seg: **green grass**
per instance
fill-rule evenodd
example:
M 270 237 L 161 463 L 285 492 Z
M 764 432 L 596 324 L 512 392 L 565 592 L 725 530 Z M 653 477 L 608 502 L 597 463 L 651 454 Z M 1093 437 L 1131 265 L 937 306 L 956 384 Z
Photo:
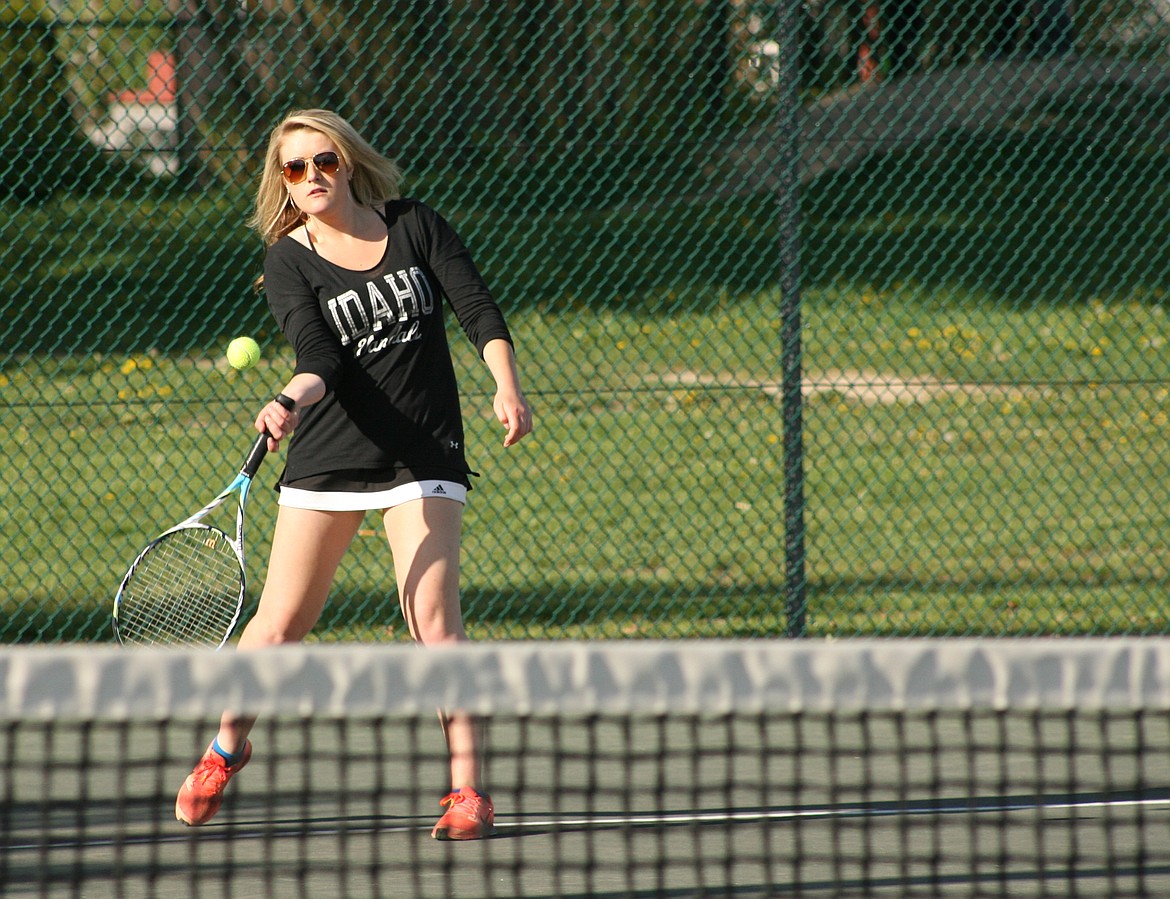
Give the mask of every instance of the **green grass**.
M 1162 632 L 1168 623 L 1160 597 L 1170 577 L 1170 488 L 1163 461 L 1170 409 L 1162 307 L 1133 303 L 1112 312 L 1108 353 L 1146 376 L 1142 383 L 1118 383 L 1080 309 L 1037 313 L 989 310 L 979 325 L 987 340 L 954 339 L 955 316 L 899 295 L 836 290 L 807 298 L 808 334 L 835 332 L 832 347 L 810 340 L 812 360 L 828 358 L 837 346 L 892 342 L 900 374 L 968 371 L 921 402 L 870 403 L 815 364 L 805 413 L 810 631 L 817 634 Z M 781 425 L 770 358 L 777 334 L 773 295 L 719 309 L 654 320 L 618 313 L 569 320 L 533 313 L 513 315 L 538 416 L 539 432 L 514 450 L 502 451 L 481 364 L 460 347 L 473 460 L 483 473 L 468 511 L 464 582 L 469 621 L 477 637 L 765 635 L 784 632 Z M 120 357 L 63 365 L 53 374 L 22 368 L 5 377 L 4 396 L 30 397 L 0 458 L 6 472 L 4 565 L 8 639 L 106 638 L 106 606 L 123 567 L 141 542 L 226 480 L 246 446 L 251 409 L 287 372 L 290 360 L 270 349 L 263 366 L 243 376 L 193 358 Z M 327 615 L 323 638 L 403 638 L 385 547 L 377 536 L 357 540 Z M 1052 331 L 1049 364 L 1062 375 L 1054 382 L 996 379 L 995 372 L 1020 374 L 1003 346 L 1027 345 L 1043 321 Z M 272 462 L 259 479 L 252 506 L 251 575 L 260 579 L 275 504 L 268 486 L 278 471 Z M 696 334 L 717 346 L 715 357 L 692 345 Z M 735 334 L 735 359 L 718 356 Z M 687 369 L 716 379 L 679 379 Z
M 1170 584 L 1170 484 L 1164 459 L 1170 419 L 1170 361 L 1164 287 L 1170 273 L 1170 168 L 1164 155 L 1129 143 L 1069 140 L 1063 133 L 907 153 L 816 182 L 804 192 L 803 361 L 810 388 L 804 408 L 808 628 L 811 635 L 1167 633 L 1164 597 Z M 456 339 L 473 466 L 483 473 L 468 506 L 463 583 L 469 626 L 476 637 L 764 636 L 785 632 L 783 479 L 777 233 L 773 201 L 760 197 L 604 209 L 534 208 L 522 228 L 492 215 L 457 214 L 509 312 L 539 427 L 532 438 L 505 452 L 490 412 L 490 379 L 470 350 Z M 231 200 L 155 198 L 143 204 L 146 220 L 178 221 L 202 238 L 187 272 L 205 272 L 215 290 L 158 275 L 183 240 L 159 228 L 113 246 L 94 239 L 75 307 L 41 303 L 35 329 L 15 310 L 7 318 L 55 353 L 10 353 L 0 370 L 7 438 L 0 447 L 4 640 L 108 639 L 108 604 L 122 570 L 144 539 L 203 501 L 240 463 L 254 407 L 284 381 L 292 362 L 264 332 L 263 309 L 247 296 L 253 256 L 222 258 L 198 221 L 237 215 Z M 321 639 L 403 639 L 387 552 L 377 536 L 362 536 L 348 558 L 322 626 Z M 67 265 L 55 242 L 82 212 L 63 203 L 57 211 L 20 212 L 41 244 L 20 252 L 31 282 L 46 265 Z M 274 509 L 272 460 L 252 493 L 250 575 L 260 583 Z M 264 338 L 265 362 L 244 376 L 215 363 L 228 336 L 250 331 Z M 886 388 L 866 397 L 857 385 Z

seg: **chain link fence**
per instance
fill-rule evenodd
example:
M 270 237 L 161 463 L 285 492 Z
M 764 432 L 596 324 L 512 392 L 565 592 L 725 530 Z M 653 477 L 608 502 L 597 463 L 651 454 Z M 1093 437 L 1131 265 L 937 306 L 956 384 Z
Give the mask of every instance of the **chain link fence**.
M 254 413 L 286 380 L 294 362 L 252 287 L 263 249 L 245 225 L 268 130 L 290 108 L 324 105 L 343 114 L 407 171 L 407 192 L 438 208 L 466 238 L 511 322 L 538 431 L 506 452 L 491 412 L 492 381 L 471 347 L 454 334 L 472 466 L 482 472 L 466 514 L 463 603 L 477 638 L 1166 633 L 1170 582 L 1166 285 L 1170 282 L 1170 7 L 1159 0 L 993 3 L 688 0 L 289 2 L 17 0 L 1 11 L 0 363 L 4 641 L 108 640 L 111 595 L 137 547 L 223 487 L 248 446 Z M 323 639 L 403 639 L 388 551 L 373 516 L 348 555 L 320 629 Z M 268 461 L 250 504 L 250 594 L 264 576 L 279 460 Z M 222 357 L 228 339 L 243 333 L 262 343 L 262 364 L 239 374 Z

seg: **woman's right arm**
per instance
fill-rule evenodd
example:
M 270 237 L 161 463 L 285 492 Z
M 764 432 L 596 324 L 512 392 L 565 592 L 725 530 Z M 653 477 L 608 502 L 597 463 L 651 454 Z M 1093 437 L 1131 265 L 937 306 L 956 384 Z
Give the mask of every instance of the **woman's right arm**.
M 342 367 L 342 352 L 338 340 L 324 320 L 316 296 L 306 278 L 289 259 L 279 244 L 269 249 L 265 264 L 265 285 L 270 309 L 278 326 L 295 351 L 296 367 L 292 377 L 280 392 L 294 403 L 292 411 L 274 400 L 269 401 L 258 413 L 254 426 L 260 431 L 267 429 L 270 435 L 269 450 L 274 451 L 282 439 L 292 433 L 299 422 L 303 408 L 321 401 L 334 386 Z
M 319 375 L 308 373 L 295 374 L 280 393 L 285 397 L 293 401 L 294 405 L 291 410 L 274 399 L 268 402 L 258 413 L 255 423 L 256 431 L 269 433 L 268 450 L 275 453 L 281 440 L 292 433 L 299 422 L 303 408 L 323 399 L 327 392 L 325 381 Z

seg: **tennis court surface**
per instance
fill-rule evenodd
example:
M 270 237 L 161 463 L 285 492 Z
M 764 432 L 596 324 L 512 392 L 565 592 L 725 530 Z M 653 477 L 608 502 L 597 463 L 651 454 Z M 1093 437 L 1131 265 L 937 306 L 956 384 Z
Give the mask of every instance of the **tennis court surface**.
M 1170 896 L 1170 644 L 1159 639 L 1000 640 L 503 643 L 425 650 L 402 646 L 301 646 L 256 653 L 77 647 L 8 648 L 0 657 L 0 892 L 5 896 L 153 897 L 658 896 Z M 429 838 L 446 788 L 447 757 L 435 711 L 440 707 L 483 714 L 487 728 L 486 784 L 498 812 L 494 837 L 474 843 L 440 843 Z M 175 792 L 213 735 L 223 706 L 259 713 L 252 763 L 231 782 L 221 814 L 203 828 L 186 828 L 173 818 Z

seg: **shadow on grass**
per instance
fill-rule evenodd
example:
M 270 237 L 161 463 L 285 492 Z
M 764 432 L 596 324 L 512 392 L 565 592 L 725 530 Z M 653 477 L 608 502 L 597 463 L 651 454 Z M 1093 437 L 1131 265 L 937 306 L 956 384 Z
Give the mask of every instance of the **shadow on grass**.
M 924 584 L 911 578 L 844 578 L 810 585 L 806 598 L 807 637 L 847 637 L 1150 635 L 1170 633 L 1170 616 L 1160 604 L 1166 585 L 1156 578 L 1108 581 L 1038 574 L 1006 585 L 990 576 L 984 581 L 972 576 L 965 584 Z M 601 581 L 586 585 L 549 581 L 516 585 L 505 589 L 470 587 L 463 591 L 464 618 L 474 639 L 687 639 L 786 638 L 788 622 L 784 584 L 780 579 L 730 587 L 705 583 Z M 113 643 L 110 605 L 81 600 L 50 604 L 41 599 L 11 602 L 0 631 L 0 643 Z M 395 596 L 354 591 L 333 595 L 314 634 L 316 639 L 370 642 L 408 640 Z M 254 607 L 247 607 L 241 620 L 246 622 Z
M 802 284 L 806 292 L 840 280 L 874 285 L 913 282 L 942 297 L 969 295 L 981 302 L 1083 301 L 1089 297 L 1164 287 L 1170 270 L 1170 167 L 1166 151 L 1133 141 L 1129 133 L 1067 128 L 939 139 L 917 149 L 868 159 L 856 169 L 824 175 L 803 189 Z M 702 173 L 693 160 L 685 160 L 686 173 L 663 176 L 664 160 L 648 157 L 621 174 L 625 193 L 605 187 L 606 173 L 588 169 L 579 179 L 560 178 L 554 165 L 540 171 L 546 185 L 571 185 L 557 190 L 511 192 L 507 215 L 452 185 L 431 200 L 464 235 L 505 307 L 516 302 L 549 310 L 620 309 L 662 315 L 711 303 L 713 293 L 734 297 L 771 289 L 781 280 L 780 209 L 776 196 L 704 197 Z M 128 199 L 102 199 L 118 228 L 104 227 L 83 259 L 66 251 L 66 232 L 103 212 L 78 206 L 63 211 L 64 225 L 47 213 L 18 207 L 8 211 L 29 239 L 6 252 L 6 266 L 22 282 L 0 315 L 0 349 L 6 352 L 179 351 L 207 344 L 227 334 L 269 329 L 266 304 L 250 290 L 264 254 L 258 240 L 242 226 L 248 203 L 244 196 L 151 196 L 150 214 L 127 214 Z
M 1168 209 L 1170 205 L 1170 178 L 1165 154 L 1131 144 L 1123 134 L 1104 139 L 1093 133 L 1071 135 L 1055 134 L 960 140 L 874 160 L 863 168 L 819 178 L 806 195 L 805 286 L 843 280 L 884 286 L 901 281 L 920 283 L 924 289 L 1017 306 L 1039 301 L 1082 301 L 1095 295 L 1114 296 L 1141 288 L 1157 289 L 1164 285 L 1170 263 Z

